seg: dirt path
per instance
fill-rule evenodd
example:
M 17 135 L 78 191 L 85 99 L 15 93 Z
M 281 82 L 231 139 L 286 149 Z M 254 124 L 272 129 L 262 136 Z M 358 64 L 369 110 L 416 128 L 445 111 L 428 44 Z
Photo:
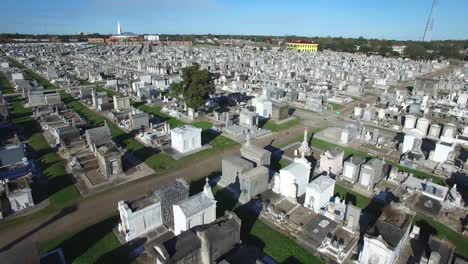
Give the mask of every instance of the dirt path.
M 81 200 L 75 207 L 55 215 L 50 215 L 34 218 L 29 221 L 11 226 L 3 229 L 0 233 L 0 249 L 19 240 L 30 238 L 36 242 L 42 242 L 53 239 L 62 235 L 78 231 L 85 227 L 96 223 L 109 216 L 117 213 L 117 202 L 121 200 L 132 200 L 141 196 L 158 186 L 166 184 L 178 178 L 185 178 L 188 182 L 208 175 L 213 172 L 221 170 L 221 162 L 223 157 L 239 153 L 239 148 L 236 147 L 205 159 L 197 163 L 191 164 L 185 167 L 157 176 L 150 176 L 127 184 L 121 185 L 99 194 Z M 289 142 L 294 139 L 304 131 L 305 126 L 299 125 L 290 129 L 269 135 L 256 140 L 254 143 L 260 146 L 265 146 L 269 144 L 273 141 L 275 145 Z
M 163 185 L 172 181 L 177 178 L 184 178 L 189 181 L 197 179 L 208 175 L 213 172 L 221 170 L 221 161 L 223 156 L 230 155 L 238 153 L 238 148 L 234 148 L 225 151 L 219 155 L 215 155 L 186 167 L 158 176 L 150 176 L 115 188 L 80 201 L 74 211 L 70 209 L 71 212 L 61 217 L 47 216 L 38 218 L 28 222 L 13 226 L 2 231 L 0 237 L 0 248 L 5 246 L 19 238 L 24 238 L 29 237 L 37 242 L 46 241 L 69 232 L 77 231 L 86 226 L 91 225 L 110 215 L 117 213 L 117 202 L 121 200 L 131 200 L 139 197 L 159 185 Z M 44 226 L 35 232 L 33 231 L 40 226 Z M 54 222 L 53 218 L 58 218 Z
M 271 144 L 276 146 L 286 142 L 291 142 L 289 141 L 293 140 L 304 133 L 304 129 L 309 128 L 311 128 L 302 124 L 299 124 L 289 129 L 270 134 L 259 138 L 254 140 L 254 142 L 256 145 L 264 147 Z

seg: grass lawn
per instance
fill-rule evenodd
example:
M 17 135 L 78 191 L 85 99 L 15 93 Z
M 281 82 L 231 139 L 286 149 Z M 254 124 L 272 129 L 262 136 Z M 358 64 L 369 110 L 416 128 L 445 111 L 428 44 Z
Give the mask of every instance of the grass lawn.
M 262 126 L 262 128 L 270 130 L 273 132 L 276 132 L 288 129 L 293 127 L 299 124 L 300 122 L 300 118 L 296 117 L 293 118 L 293 119 L 280 124 L 277 123 L 273 121 L 269 120 Z
M 335 194 L 339 195 L 341 199 L 345 199 L 346 203 L 350 202 L 354 205 L 362 209 L 364 208 L 370 203 L 371 199 L 365 196 L 351 190 L 336 182 L 335 187 Z
M 273 156 L 271 159 L 271 164 L 270 168 L 274 171 L 278 172 L 282 169 L 289 165 L 291 162 L 281 157 L 277 157 Z M 280 158 L 279 160 L 277 159 Z
M 263 249 L 264 253 L 272 258 L 279 263 L 296 263 L 311 264 L 324 263 L 321 259 L 308 253 L 308 252 L 289 238 L 277 232 L 259 220 L 256 220 L 249 235 L 251 237 L 246 239 L 246 243 L 251 243 L 254 241 L 260 242 L 264 245 Z
M 467 258 L 468 258 L 468 238 L 459 233 L 456 232 L 442 224 L 433 220 L 434 219 L 429 217 L 420 215 L 416 215 L 415 219 L 413 220 L 413 224 L 417 224 L 423 231 L 426 227 L 426 231 L 428 228 L 430 232 L 440 238 L 450 241 L 456 247 L 455 251 L 459 254 Z
M 345 154 L 344 159 L 352 155 L 360 156 L 367 158 L 371 158 L 372 156 L 364 152 L 345 147 L 340 146 L 329 142 L 314 138 L 311 143 L 312 146 L 318 148 L 322 150 L 326 150 L 330 149 L 334 147 L 338 147 L 344 150 Z M 393 166 L 397 166 L 400 171 L 412 173 L 416 177 L 422 179 L 431 179 L 435 183 L 442 185 L 445 185 L 445 180 L 441 178 L 422 171 L 415 170 L 410 168 L 404 167 L 398 164 L 388 161 L 385 162 Z
M 259 220 L 257 216 L 243 206 L 239 206 L 236 199 L 232 196 L 228 190 L 224 189 L 219 189 L 217 186 L 212 189 L 217 202 L 217 216 L 219 217 L 223 215 L 226 210 L 234 211 L 242 220 L 241 235 L 242 242 L 248 245 L 253 245 L 262 249 L 266 255 L 271 256 L 277 263 L 307 263 L 312 264 L 323 263 L 322 260 L 317 257 L 310 254 L 293 240 L 271 228 L 260 220 Z M 204 186 L 205 179 L 201 179 L 191 184 L 191 192 L 192 194 L 200 192 Z
M 100 85 L 96 87 L 96 91 L 99 92 L 106 92 L 107 96 L 112 97 L 116 94 L 116 92 L 110 89 L 105 88 L 101 85 Z
M 434 220 L 433 218 L 417 214 L 413 221 L 413 225 L 415 224 L 423 229 L 423 228 L 430 229 L 432 234 L 442 239 L 446 239 L 455 245 L 457 253 L 463 256 L 468 257 L 468 238 L 467 238 L 442 224 Z M 335 186 L 335 193 L 339 194 L 340 198 L 345 198 L 346 202 L 351 201 L 353 204 L 362 209 L 366 208 L 370 203 L 371 199 L 358 193 L 357 193 L 338 183 Z
M 425 172 L 416 170 L 409 168 L 396 164 L 390 163 L 393 165 L 397 166 L 400 171 L 409 172 L 409 173 L 413 173 L 414 176 L 421 179 L 431 179 L 434 183 L 445 186 L 445 184 L 446 184 L 444 179 L 438 177 Z
M 332 106 L 332 111 L 337 111 L 341 110 L 344 106 L 340 104 L 328 102 L 329 105 Z
M 39 85 L 43 86 L 45 90 L 53 90 L 57 88 L 55 85 L 51 84 L 48 80 L 31 70 L 24 66 L 24 65 L 13 59 L 9 58 L 9 62 L 17 67 L 22 70 L 25 75 L 30 77 L 32 79 L 36 80 L 39 84 Z
M 12 121 L 23 131 L 28 140 L 28 142 L 36 154 L 36 158 L 40 165 L 43 173 L 48 178 L 48 194 L 50 205 L 58 209 L 62 208 L 76 200 L 81 196 L 75 187 L 70 177 L 65 170 L 65 161 L 58 156 L 53 149 L 51 149 L 42 134 L 39 124 L 31 117 L 32 113 L 30 109 L 24 108 L 18 98 L 13 98 L 11 105 L 11 110 Z
M 162 107 L 158 106 L 155 106 L 155 107 L 139 103 L 134 103 L 134 106 L 142 111 L 147 112 L 145 113 L 151 114 L 158 118 L 162 121 L 165 121 L 169 123 L 171 128 L 173 128 L 185 125 L 186 123 L 174 117 L 172 117 L 165 113 L 161 111 Z
M 289 141 L 285 142 L 281 143 L 283 144 L 273 145 L 278 148 L 282 148 L 288 145 L 293 143 L 302 142 L 303 140 L 303 136 L 304 136 L 303 132 L 296 135 L 298 136 L 294 138 Z M 313 136 L 313 134 L 318 132 L 322 130 L 324 128 L 311 128 L 313 129 L 309 129 L 308 131 L 309 141 Z
M 77 232 L 65 234 L 55 239 L 39 244 L 38 247 L 41 254 L 48 252 L 56 248 L 61 248 L 68 263 L 136 263 L 136 261 L 130 258 L 126 249 L 126 247 L 121 245 L 113 233 L 112 228 L 118 223 L 118 216 L 112 216 L 98 223 L 83 229 Z
M 344 157 L 345 159 L 350 156 L 353 155 L 361 156 L 366 158 L 371 157 L 370 155 L 364 152 L 344 147 L 315 138 L 313 138 L 311 142 L 311 146 L 315 147 L 322 150 L 328 150 L 333 148 L 336 147 L 343 149 L 345 153 Z
M 45 253 L 56 248 L 62 248 L 66 258 L 69 263 L 135 263 L 135 260 L 128 256 L 128 248 L 120 244 L 112 232 L 112 228 L 116 226 L 118 222 L 118 216 L 111 216 L 98 223 L 87 227 L 77 232 L 64 234 L 52 240 L 41 243 L 38 245 L 40 253 Z M 292 240 L 274 230 L 259 220 L 242 207 L 235 208 L 237 204 L 237 200 L 232 197 L 226 190 L 221 190 L 217 187 L 213 187 L 213 193 L 218 201 L 217 208 L 217 213 L 218 217 L 224 215 L 225 210 L 233 210 L 242 219 L 241 236 L 243 243 L 261 248 L 268 255 L 279 263 L 308 263 L 312 264 L 323 263 L 320 259 L 310 254 Z M 191 195 L 201 191 L 205 182 L 204 178 L 191 183 Z M 219 174 L 214 172 L 212 175 Z
M 79 79 L 77 78 L 78 81 L 80 85 L 93 85 L 93 83 L 92 83 L 87 80 L 83 79 Z
M 171 169 L 187 165 L 191 162 L 198 161 L 210 156 L 230 147 L 238 146 L 238 143 L 223 136 L 211 134 L 208 129 L 212 125 L 208 122 L 196 122 L 192 124 L 203 129 L 202 137 L 205 142 L 210 144 L 214 147 L 183 158 L 177 161 L 167 154 L 161 152 L 157 153 L 151 149 L 146 147 L 134 138 L 131 134 L 127 133 L 112 123 L 111 121 L 107 120 L 107 123 L 111 131 L 112 136 L 115 141 L 123 146 L 141 160 L 158 173 Z M 95 113 L 79 102 L 73 99 L 69 94 L 62 92 L 61 97 L 66 104 L 95 126 L 100 126 L 104 124 L 105 118 Z M 180 122 L 176 119 L 173 120 Z
M 194 122 L 190 124 L 195 127 L 200 128 L 203 130 L 207 130 L 211 128 L 213 127 L 211 126 L 213 126 L 211 122 L 205 121 L 196 121 L 198 122 Z
M 4 72 L 0 72 L 0 91 L 4 94 L 15 93 L 15 90 L 13 86 L 10 82 L 6 76 Z

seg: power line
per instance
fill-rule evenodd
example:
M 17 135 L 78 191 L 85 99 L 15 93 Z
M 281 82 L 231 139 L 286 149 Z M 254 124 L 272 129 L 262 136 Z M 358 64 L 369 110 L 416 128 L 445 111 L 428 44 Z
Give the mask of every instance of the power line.
M 433 0 L 433 1 L 428 19 L 426 23 L 426 25 L 422 41 L 426 41 L 426 36 L 428 41 L 430 40 L 430 35 L 432 32 L 433 27 L 434 23 L 434 18 L 433 14 L 435 11 L 436 5 L 437 7 L 438 0 Z

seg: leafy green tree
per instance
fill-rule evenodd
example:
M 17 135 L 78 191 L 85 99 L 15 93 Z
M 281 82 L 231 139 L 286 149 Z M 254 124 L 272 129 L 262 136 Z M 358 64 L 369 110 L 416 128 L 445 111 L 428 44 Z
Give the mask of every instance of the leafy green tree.
M 379 54 L 379 55 L 384 56 L 390 55 L 392 53 L 392 49 L 391 47 L 386 45 L 382 45 L 381 47 L 380 45 L 379 52 L 378 50 Z
M 439 53 L 439 55 L 445 58 L 461 59 L 462 57 L 462 55 L 456 47 L 449 45 L 444 45 L 440 48 Z
M 365 44 L 361 46 L 360 45 L 359 52 L 366 54 L 370 53 L 372 50 L 370 46 L 366 44 Z
M 187 106 L 196 110 L 197 110 L 203 107 L 210 94 L 214 94 L 215 90 L 214 80 L 218 77 L 214 74 L 205 69 L 201 70 L 199 64 L 194 64 L 194 65 L 186 67 L 182 69 L 182 78 L 183 80 L 179 83 L 175 83 L 171 85 L 171 89 L 173 94 L 183 97 Z
M 420 44 L 414 43 L 410 44 L 409 43 L 405 49 L 405 55 L 413 59 L 423 58 L 427 58 L 428 54 L 426 48 Z

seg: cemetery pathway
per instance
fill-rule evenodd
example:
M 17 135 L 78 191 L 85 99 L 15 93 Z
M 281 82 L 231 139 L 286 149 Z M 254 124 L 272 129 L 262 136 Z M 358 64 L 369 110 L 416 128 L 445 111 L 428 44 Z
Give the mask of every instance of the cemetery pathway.
M 26 222 L 9 227 L 4 228 L 0 233 L 0 249 L 18 239 L 30 238 L 36 242 L 41 242 L 56 238 L 66 234 L 75 232 L 85 227 L 96 223 L 110 216 L 117 214 L 117 202 L 121 200 L 132 200 L 142 196 L 156 187 L 162 185 L 169 183 L 178 178 L 183 178 L 189 181 L 195 180 L 208 175 L 213 172 L 221 170 L 221 161 L 223 156 L 232 155 L 239 152 L 239 148 L 231 148 L 217 155 L 214 155 L 199 162 L 191 164 L 182 168 L 157 176 L 149 176 L 139 180 L 118 186 L 114 188 L 83 199 L 77 204 L 75 208 L 61 212 L 56 215 L 46 215 L 31 219 Z
M 221 171 L 221 162 L 223 157 L 239 153 L 239 147 L 235 147 L 224 151 L 218 154 L 207 158 L 197 163 L 187 164 L 187 166 L 156 176 L 149 176 L 137 181 L 131 182 L 80 200 L 77 204 L 70 209 L 66 209 L 53 215 L 49 214 L 40 215 L 9 226 L 2 227 L 0 231 L 0 252 L 3 247 L 27 238 L 31 239 L 35 242 L 44 242 L 59 237 L 76 232 L 88 226 L 92 225 L 113 215 L 117 214 L 117 202 L 121 200 L 133 200 L 143 195 L 158 186 L 172 182 L 175 178 L 183 178 L 188 181 L 192 181 L 206 176 L 213 172 Z M 260 146 L 266 146 L 273 142 L 274 145 L 287 143 L 297 138 L 303 133 L 305 126 L 299 125 L 290 129 L 268 135 L 256 140 L 254 143 Z

